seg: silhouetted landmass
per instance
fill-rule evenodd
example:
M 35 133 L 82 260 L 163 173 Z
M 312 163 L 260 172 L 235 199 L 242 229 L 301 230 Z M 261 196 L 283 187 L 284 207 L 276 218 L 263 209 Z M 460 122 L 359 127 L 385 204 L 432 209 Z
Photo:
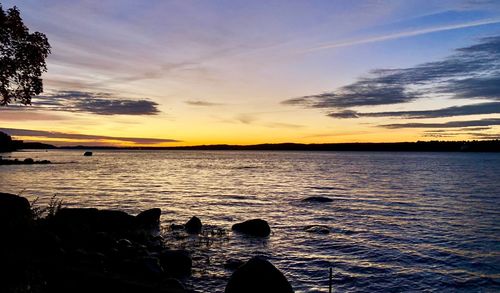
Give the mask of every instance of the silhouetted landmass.
M 23 149 L 55 149 L 56 147 L 52 145 L 36 142 L 25 142 L 21 140 L 13 140 L 11 136 L 5 133 L 0 131 L 0 153 L 3 152 L 10 152 Z
M 270 144 L 244 145 L 225 145 L 227 144 L 213 145 L 185 146 L 159 147 L 116 147 L 94 146 L 85 146 L 61 147 L 65 149 L 117 149 L 140 150 L 241 150 L 264 151 L 380 151 L 435 152 L 500 152 L 500 140 L 490 140 L 486 141 L 427 141 L 409 142 L 387 143 L 342 143 L 320 144 L 302 144 L 292 143 Z

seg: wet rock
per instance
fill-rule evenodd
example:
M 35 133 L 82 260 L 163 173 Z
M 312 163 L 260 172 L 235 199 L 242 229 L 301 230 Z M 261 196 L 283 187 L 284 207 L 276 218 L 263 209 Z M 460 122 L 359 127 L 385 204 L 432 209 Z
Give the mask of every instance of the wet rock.
M 314 203 L 328 203 L 333 201 L 333 199 L 327 197 L 317 196 L 310 196 L 312 197 L 308 197 L 302 200 L 305 202 Z
M 159 227 L 160 221 L 161 211 L 162 210 L 158 208 L 154 208 L 142 212 L 137 215 L 136 217 L 136 221 L 139 226 L 143 227 L 154 228 Z
M 284 275 L 268 261 L 260 257 L 254 257 L 247 262 L 233 273 L 225 289 L 225 293 L 248 293 L 252 292 L 267 293 L 289 293 L 294 292 L 293 289 Z
M 325 234 L 325 235 L 330 233 L 330 231 L 329 227 L 321 225 L 310 225 L 312 226 L 307 226 L 305 227 L 305 231 L 309 233 L 320 234 Z
M 192 260 L 188 252 L 184 250 L 168 250 L 168 249 L 161 252 L 159 258 L 162 266 L 165 271 L 170 275 L 176 277 L 183 277 L 191 275 Z
M 237 269 L 242 266 L 245 262 L 241 260 L 237 259 L 229 259 L 225 262 L 224 267 L 224 268 L 228 270 L 233 271 Z
M 84 152 L 83 156 L 91 156 L 94 154 L 90 151 L 85 151 L 87 152 Z
M 253 236 L 262 237 L 266 237 L 270 235 L 271 230 L 268 224 L 265 220 L 259 219 L 251 219 L 253 220 L 248 220 L 241 223 L 234 224 L 232 227 L 232 230 L 241 233 Z
M 194 216 L 184 225 L 184 226 L 187 233 L 192 234 L 198 234 L 201 232 L 202 228 L 202 223 L 200 219 L 198 217 Z

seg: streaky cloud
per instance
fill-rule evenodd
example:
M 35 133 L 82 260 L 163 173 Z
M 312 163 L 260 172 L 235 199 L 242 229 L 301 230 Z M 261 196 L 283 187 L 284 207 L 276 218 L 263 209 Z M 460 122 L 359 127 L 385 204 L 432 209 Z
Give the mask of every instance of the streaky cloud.
M 437 97 L 449 99 L 456 99 L 500 101 L 500 36 L 484 37 L 476 44 L 466 47 L 457 49 L 454 54 L 440 61 L 430 62 L 407 68 L 385 69 L 377 69 L 370 71 L 368 75 L 360 78 L 356 81 L 333 91 L 287 99 L 281 104 L 298 106 L 306 108 L 333 109 L 327 115 L 334 118 L 352 118 L 361 117 L 365 114 L 379 116 L 419 116 L 444 117 L 455 116 L 459 112 L 466 113 L 467 111 L 488 112 L 488 110 L 480 106 L 460 108 L 448 108 L 436 111 L 391 113 L 386 111 L 376 114 L 358 113 L 349 108 L 357 107 L 402 104 L 425 98 L 433 99 Z M 494 113 L 498 113 L 498 105 L 494 104 Z
M 225 104 L 220 103 L 216 103 L 199 100 L 187 100 L 189 101 L 185 101 L 185 103 L 191 106 L 209 107 L 214 106 L 220 106 Z
M 157 103 L 146 99 L 138 99 L 136 100 L 118 97 L 110 93 L 78 91 L 58 91 L 52 94 L 41 96 L 33 99 L 34 108 L 48 110 L 57 111 L 76 112 L 89 113 L 99 115 L 156 115 L 160 113 Z
M 441 123 L 405 123 L 389 124 L 379 125 L 379 126 L 390 129 L 413 128 L 451 128 L 472 127 L 476 127 L 491 126 L 500 125 L 500 118 L 491 118 L 489 119 L 474 120 L 462 121 L 453 121 Z
M 434 118 L 447 117 L 471 115 L 494 114 L 500 113 L 500 102 L 486 102 L 488 103 L 483 103 L 459 106 L 456 106 L 433 110 L 411 111 L 399 111 L 377 112 L 358 112 L 351 110 L 346 110 L 338 112 L 332 112 L 327 115 L 331 117 L 344 119 L 349 118 L 372 117 L 396 117 L 413 119 Z
M 303 52 L 311 52 L 315 51 L 345 47 L 364 44 L 384 41 L 415 36 L 438 32 L 445 31 L 454 30 L 473 27 L 494 24 L 500 23 L 500 19 L 486 19 L 484 20 L 469 22 L 458 24 L 435 27 L 420 29 L 389 34 L 365 38 L 363 39 L 352 40 L 329 43 L 321 45 L 306 50 Z
M 165 143 L 180 142 L 179 140 L 171 139 L 147 138 L 133 137 L 108 136 L 83 134 L 60 132 L 53 131 L 35 130 L 28 129 L 6 128 L 0 128 L 0 132 L 1 131 L 13 136 L 21 136 L 38 137 L 56 139 L 88 140 L 109 140 L 125 142 L 137 144 L 152 144 Z

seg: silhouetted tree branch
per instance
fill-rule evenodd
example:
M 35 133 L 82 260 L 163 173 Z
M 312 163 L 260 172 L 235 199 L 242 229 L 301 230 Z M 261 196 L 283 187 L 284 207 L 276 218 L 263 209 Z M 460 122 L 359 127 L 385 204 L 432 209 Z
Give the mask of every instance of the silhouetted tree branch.
M 50 53 L 50 45 L 45 35 L 39 32 L 29 33 L 28 29 L 23 22 L 18 9 L 14 7 L 4 11 L 0 3 L 0 105 L 3 106 L 16 101 L 26 105 L 31 103 L 31 98 L 43 92 L 43 85 L 41 77 L 42 73 L 47 70 L 45 60 Z

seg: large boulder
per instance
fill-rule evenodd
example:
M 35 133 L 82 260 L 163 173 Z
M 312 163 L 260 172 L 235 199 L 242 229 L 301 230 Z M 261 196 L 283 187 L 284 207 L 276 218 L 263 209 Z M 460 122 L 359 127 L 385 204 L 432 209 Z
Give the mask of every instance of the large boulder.
M 31 214 L 30 203 L 26 198 L 12 194 L 6 193 L 0 193 L 0 226 L 4 226 L 15 225 L 21 222 L 25 222 L 27 220 L 31 218 Z
M 202 223 L 200 219 L 198 217 L 194 216 L 184 225 L 184 226 L 187 233 L 192 234 L 198 234 L 201 232 L 202 228 Z
M 270 235 L 271 230 L 268 224 L 265 220 L 259 219 L 251 219 L 253 220 L 248 220 L 241 223 L 234 224 L 232 227 L 232 230 L 241 233 L 253 236 L 262 237 L 266 237 Z
M 293 289 L 284 275 L 268 261 L 260 257 L 254 257 L 237 269 L 232 275 L 225 289 L 225 293 L 252 293 L 256 292 L 263 293 L 294 293 Z
M 191 275 L 192 261 L 190 255 L 187 251 L 183 250 L 172 250 L 166 249 L 160 253 L 159 257 L 161 264 L 163 268 L 170 276 L 177 277 L 185 277 Z

